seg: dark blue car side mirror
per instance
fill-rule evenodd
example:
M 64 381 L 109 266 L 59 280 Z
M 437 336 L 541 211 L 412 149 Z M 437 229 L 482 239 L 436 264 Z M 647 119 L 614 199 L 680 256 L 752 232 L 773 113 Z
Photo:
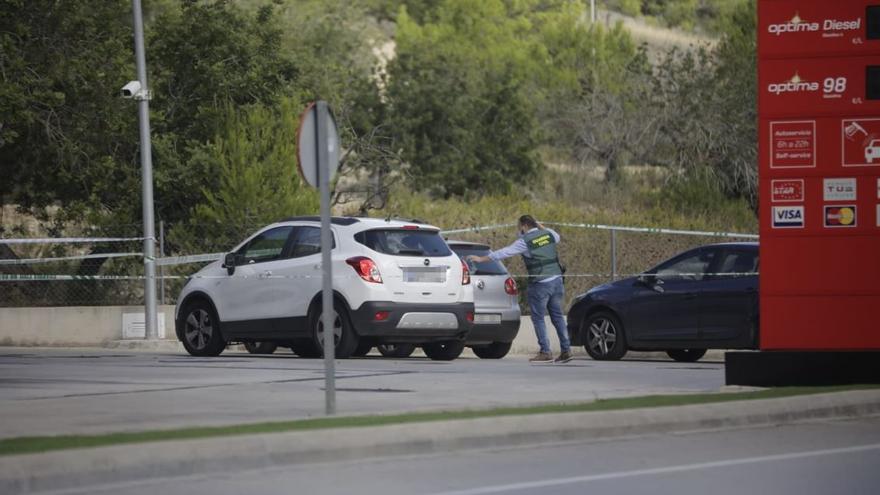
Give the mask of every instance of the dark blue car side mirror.
M 637 279 L 638 282 L 642 284 L 651 289 L 661 293 L 665 291 L 663 287 L 664 281 L 653 274 L 641 274 Z

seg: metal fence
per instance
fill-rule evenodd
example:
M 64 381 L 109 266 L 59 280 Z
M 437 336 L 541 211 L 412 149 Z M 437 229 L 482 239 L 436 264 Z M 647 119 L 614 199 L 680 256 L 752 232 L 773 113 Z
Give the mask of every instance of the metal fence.
M 0 246 L 6 247 L 0 254 L 0 307 L 92 306 L 101 305 L 143 305 L 144 291 L 142 238 L 136 237 L 104 238 L 0 239 Z M 545 222 L 547 226 L 556 229 L 563 238 L 559 246 L 561 259 L 566 266 L 566 290 L 568 301 L 593 286 L 617 279 L 639 274 L 666 259 L 689 248 L 716 242 L 757 240 L 757 236 L 752 234 L 695 231 L 588 224 Z M 222 257 L 215 240 L 173 245 L 166 242 L 164 225 L 160 225 L 157 242 L 157 289 L 160 304 L 174 304 L 187 278 L 209 262 Z M 483 242 L 497 249 L 516 240 L 516 225 L 502 224 L 455 229 L 442 231 L 445 238 Z M 506 260 L 507 267 L 522 286 L 526 282 L 524 267 L 519 259 Z M 258 226 L 247 226 L 217 236 L 224 239 L 243 239 L 247 233 L 257 230 Z M 235 241 L 227 241 L 229 249 Z

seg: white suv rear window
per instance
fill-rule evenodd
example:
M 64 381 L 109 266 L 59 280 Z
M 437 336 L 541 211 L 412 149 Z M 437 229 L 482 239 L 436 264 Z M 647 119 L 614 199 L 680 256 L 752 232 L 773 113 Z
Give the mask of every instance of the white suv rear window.
M 429 230 L 401 229 L 380 229 L 360 232 L 354 235 L 356 241 L 379 253 L 400 256 L 436 257 L 446 257 L 452 254 L 447 245 L 437 231 Z

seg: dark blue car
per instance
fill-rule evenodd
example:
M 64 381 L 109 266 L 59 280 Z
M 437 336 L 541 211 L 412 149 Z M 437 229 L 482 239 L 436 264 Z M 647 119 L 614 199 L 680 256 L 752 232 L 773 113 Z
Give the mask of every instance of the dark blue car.
M 573 345 L 583 345 L 590 356 L 598 360 L 618 360 L 629 350 L 650 351 L 665 351 L 674 360 L 690 362 L 700 359 L 708 349 L 755 349 L 758 344 L 758 243 L 728 243 L 699 247 L 678 255 L 639 276 L 595 287 L 578 297 L 568 313 L 568 325 Z

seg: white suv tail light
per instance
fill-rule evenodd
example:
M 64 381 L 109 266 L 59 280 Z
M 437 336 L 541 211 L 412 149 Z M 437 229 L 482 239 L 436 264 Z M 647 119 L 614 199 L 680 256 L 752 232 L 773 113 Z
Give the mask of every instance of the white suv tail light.
M 367 282 L 380 284 L 383 283 L 381 275 L 377 266 L 374 261 L 369 258 L 362 256 L 347 258 L 346 263 L 353 267 L 360 277 Z
M 470 283 L 470 274 L 469 269 L 467 265 L 464 261 L 461 261 L 462 271 L 462 285 L 469 285 Z

